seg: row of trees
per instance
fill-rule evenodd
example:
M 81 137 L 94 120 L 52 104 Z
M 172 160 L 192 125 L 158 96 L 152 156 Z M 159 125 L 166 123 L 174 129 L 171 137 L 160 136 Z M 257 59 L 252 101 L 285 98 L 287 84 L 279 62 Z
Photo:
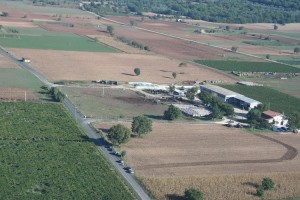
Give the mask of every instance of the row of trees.
M 108 133 L 108 137 L 111 142 L 115 145 L 120 145 L 120 144 L 128 142 L 131 137 L 132 133 L 133 133 L 140 136 L 144 134 L 146 134 L 152 131 L 152 120 L 147 118 L 143 116 L 136 116 L 138 117 L 134 117 L 131 126 L 131 130 L 123 125 L 119 124 L 113 126 L 109 129 Z

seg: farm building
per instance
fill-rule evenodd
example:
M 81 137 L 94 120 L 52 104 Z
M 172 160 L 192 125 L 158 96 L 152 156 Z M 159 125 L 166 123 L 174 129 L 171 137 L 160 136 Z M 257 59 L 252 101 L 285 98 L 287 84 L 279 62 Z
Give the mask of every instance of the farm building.
M 206 116 L 210 114 L 211 113 L 208 109 L 204 107 L 200 107 L 191 105 L 179 104 L 173 104 L 174 106 L 178 108 L 185 114 L 189 116 L 196 117 Z
M 285 114 L 283 114 L 269 110 L 268 111 L 264 111 L 261 116 L 262 119 L 269 123 L 273 123 L 272 129 L 275 131 L 283 127 L 286 128 L 288 121 L 284 115 Z
M 245 96 L 229 90 L 215 85 L 201 85 L 200 88 L 201 92 L 204 92 L 216 94 L 222 101 L 223 99 L 223 101 L 241 108 L 247 110 L 254 108 L 260 104 L 262 103 L 260 102 L 255 100 L 247 97 Z

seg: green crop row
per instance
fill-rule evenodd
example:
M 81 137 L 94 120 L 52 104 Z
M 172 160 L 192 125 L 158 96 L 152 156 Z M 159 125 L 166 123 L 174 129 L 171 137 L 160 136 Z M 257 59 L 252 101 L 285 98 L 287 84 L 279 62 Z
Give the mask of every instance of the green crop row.
M 232 85 L 222 85 L 222 87 L 236 92 L 244 95 L 248 97 L 252 98 L 265 104 L 269 104 L 271 110 L 286 114 L 288 115 L 294 112 L 300 112 L 300 106 L 299 101 L 300 100 L 295 97 L 279 92 L 273 89 L 267 87 L 257 86 L 252 86 Z
M 61 104 L 50 103 L 42 104 L 26 103 L 0 103 L 0 168 L 1 173 L 0 180 L 1 187 L 0 194 L 0 199 L 122 199 L 126 200 L 137 199 L 121 177 L 117 174 L 114 168 L 96 148 L 94 144 L 91 140 L 87 139 L 83 132 L 78 128 L 75 122 L 66 112 Z M 49 138 L 47 140 L 40 138 Z
M 225 60 L 227 61 L 221 60 L 195 60 L 196 63 L 202 64 L 219 70 L 226 71 L 230 71 L 251 72 L 268 72 L 289 73 L 300 73 L 300 68 L 293 67 L 286 65 L 278 63 L 264 62 L 253 62 L 241 61 L 237 61 Z

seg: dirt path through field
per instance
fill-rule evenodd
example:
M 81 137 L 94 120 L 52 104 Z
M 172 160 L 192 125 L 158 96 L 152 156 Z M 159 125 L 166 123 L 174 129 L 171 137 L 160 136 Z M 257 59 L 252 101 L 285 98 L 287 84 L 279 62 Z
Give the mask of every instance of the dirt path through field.
M 260 134 L 255 134 L 255 136 L 268 140 L 283 146 L 287 149 L 287 152 L 281 157 L 277 159 L 273 159 L 253 160 L 245 160 L 225 161 L 215 161 L 201 162 L 181 163 L 176 163 L 147 165 L 138 167 L 135 168 L 138 169 L 142 169 L 144 170 L 149 169 L 160 168 L 181 167 L 199 166 L 202 165 L 214 165 L 235 164 L 239 164 L 260 163 L 268 163 L 281 162 L 289 160 L 293 160 L 298 154 L 298 150 L 295 148 L 287 144 L 273 138 Z

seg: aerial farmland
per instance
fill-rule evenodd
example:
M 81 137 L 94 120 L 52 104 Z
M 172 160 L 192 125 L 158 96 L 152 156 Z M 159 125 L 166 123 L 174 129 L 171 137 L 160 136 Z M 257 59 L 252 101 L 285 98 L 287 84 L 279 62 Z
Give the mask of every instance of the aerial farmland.
M 285 15 L 289 21 L 273 17 L 276 22 L 252 16 L 254 20 L 244 19 L 240 21 L 229 16 L 226 20 L 213 15 L 207 10 L 208 18 L 181 11 L 174 2 L 188 10 L 187 5 L 202 6 L 202 2 L 169 0 L 158 5 L 154 2 L 125 1 L 95 2 L 71 0 L 61 1 L 31 1 L 25 0 L 17 1 L 5 0 L 0 2 L 0 112 L 0 146 L 2 177 L 0 181 L 4 187 L 0 190 L 0 199 L 156 199 L 163 200 L 186 199 L 190 189 L 201 195 L 198 199 L 217 200 L 296 199 L 300 198 L 300 158 L 298 154 L 300 147 L 300 33 L 299 10 L 295 11 L 287 9 Z M 211 92 L 200 89 L 204 85 L 222 88 Z M 272 189 L 263 188 L 263 180 L 271 180 Z M 217 6 L 224 0 L 218 0 L 215 5 L 207 2 L 207 6 Z M 165 13 L 161 10 L 171 5 L 171 11 Z M 247 106 L 249 102 L 258 102 L 254 108 Z M 144 3 L 148 5 L 133 7 Z M 272 9 L 268 6 L 260 9 Z

